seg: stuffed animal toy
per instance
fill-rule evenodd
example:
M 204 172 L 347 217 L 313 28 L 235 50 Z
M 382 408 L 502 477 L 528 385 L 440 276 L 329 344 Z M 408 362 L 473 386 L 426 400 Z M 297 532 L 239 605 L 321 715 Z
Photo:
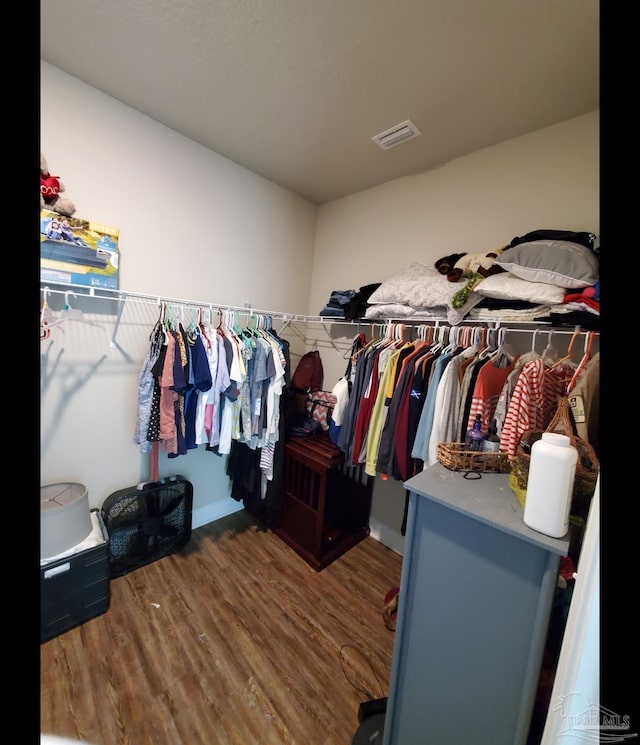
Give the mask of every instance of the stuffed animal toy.
M 474 253 L 470 254 L 466 254 L 457 261 L 453 268 L 447 276 L 450 281 L 458 281 L 463 278 L 468 277 L 474 274 L 480 274 L 483 278 L 504 270 L 500 267 L 494 264 L 494 259 L 498 257 L 498 252 L 490 252 L 485 254 Z
M 495 258 L 504 251 L 506 247 L 496 251 L 483 254 L 477 253 L 470 254 L 466 253 L 448 255 L 437 260 L 434 265 L 440 273 L 446 275 L 448 280 L 452 282 L 460 282 L 463 278 L 467 280 L 463 288 L 457 291 L 452 297 L 452 308 L 459 309 L 466 303 L 475 286 L 487 277 L 505 270 L 494 263 Z
M 438 272 L 445 275 L 449 278 L 449 274 L 453 269 L 457 261 L 463 258 L 467 254 L 463 253 L 455 253 L 441 258 L 436 261 L 434 265 Z M 454 281 L 451 278 L 450 281 Z
M 47 209 L 58 213 L 65 216 L 70 217 L 75 213 L 76 207 L 72 201 L 60 196 L 65 190 L 64 185 L 59 177 L 50 175 L 47 161 L 41 152 L 40 161 L 41 199 L 41 208 Z
M 476 271 L 468 275 L 465 285 L 452 296 L 452 308 L 459 309 L 465 304 L 466 304 L 472 291 L 485 277 Z
M 436 261 L 434 266 L 440 273 L 446 275 L 448 280 L 452 282 L 457 282 L 465 278 L 469 278 L 473 275 L 479 275 L 483 278 L 505 270 L 495 264 L 494 259 L 505 249 L 501 249 L 497 251 L 482 254 L 478 253 L 461 253 L 453 254 L 441 258 Z

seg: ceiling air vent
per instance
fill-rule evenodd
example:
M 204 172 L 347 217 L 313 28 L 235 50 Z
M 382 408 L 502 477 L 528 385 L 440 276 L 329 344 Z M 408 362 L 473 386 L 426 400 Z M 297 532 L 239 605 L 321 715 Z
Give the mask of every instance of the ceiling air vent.
M 371 138 L 381 149 L 387 150 L 401 143 L 419 136 L 422 132 L 410 120 L 406 120 L 381 133 Z

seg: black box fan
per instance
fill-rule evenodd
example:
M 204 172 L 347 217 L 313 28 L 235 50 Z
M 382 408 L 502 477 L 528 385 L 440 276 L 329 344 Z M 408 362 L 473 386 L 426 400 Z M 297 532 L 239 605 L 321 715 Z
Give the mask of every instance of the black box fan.
M 192 527 L 192 513 L 193 491 L 192 484 L 179 475 L 159 480 L 142 483 L 113 493 L 102 502 L 101 513 L 109 538 L 109 565 L 111 578 L 120 576 L 182 549 L 190 539 Z

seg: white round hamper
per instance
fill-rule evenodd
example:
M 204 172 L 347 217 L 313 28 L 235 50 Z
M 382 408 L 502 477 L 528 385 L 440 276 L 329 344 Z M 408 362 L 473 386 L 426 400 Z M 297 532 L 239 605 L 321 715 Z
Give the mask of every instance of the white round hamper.
M 89 536 L 92 530 L 92 526 L 87 489 L 83 484 L 68 482 L 41 485 L 40 560 L 52 557 L 69 550 Z

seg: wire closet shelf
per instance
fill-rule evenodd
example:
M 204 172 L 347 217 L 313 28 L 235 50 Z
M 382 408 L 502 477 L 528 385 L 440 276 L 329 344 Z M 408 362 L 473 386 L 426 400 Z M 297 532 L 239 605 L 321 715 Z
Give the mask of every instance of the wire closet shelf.
M 339 325 L 348 326 L 359 330 L 361 326 L 378 327 L 386 334 L 392 333 L 396 327 L 413 328 L 424 326 L 432 326 L 438 329 L 457 328 L 449 323 L 445 317 L 438 317 L 435 313 L 431 319 L 425 317 L 418 319 L 397 318 L 373 319 L 361 318 L 350 320 L 332 316 L 311 315 L 276 310 L 255 308 L 248 302 L 241 305 L 232 305 L 190 298 L 181 298 L 144 292 L 105 288 L 99 288 L 75 284 L 58 285 L 41 282 L 40 290 L 43 298 L 43 305 L 46 305 L 48 295 L 60 295 L 77 298 L 92 298 L 119 302 L 115 323 L 111 339 L 110 346 L 115 347 L 119 323 L 126 303 L 136 303 L 160 307 L 167 305 L 204 309 L 214 312 L 230 312 L 243 314 L 249 317 L 265 317 L 271 324 L 274 318 L 280 319 L 283 323 L 280 333 L 291 323 L 318 324 L 327 328 Z M 551 330 L 554 334 L 571 334 L 576 335 L 582 331 L 580 326 L 562 328 L 543 321 L 526 321 L 491 319 L 465 319 L 460 326 L 472 326 L 497 331 L 532 333 L 537 329 Z M 590 332 L 591 337 L 600 335 L 598 331 Z

